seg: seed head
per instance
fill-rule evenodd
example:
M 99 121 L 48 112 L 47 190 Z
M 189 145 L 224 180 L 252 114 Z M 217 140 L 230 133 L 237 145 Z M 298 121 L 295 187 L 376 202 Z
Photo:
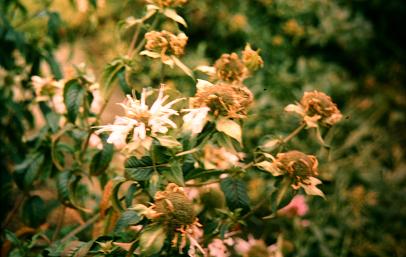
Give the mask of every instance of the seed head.
M 216 74 L 217 78 L 223 81 L 228 82 L 240 82 L 246 78 L 247 76 L 247 69 L 244 64 L 236 53 L 232 53 L 230 54 L 224 54 L 216 61 L 214 66 L 216 71 Z
M 314 91 L 312 92 L 305 92 L 300 102 L 303 108 L 306 115 L 311 117 L 317 115 L 321 117 L 319 121 L 322 125 L 326 126 L 330 126 L 336 123 L 341 120 L 342 116 L 336 105 L 332 100 L 331 97 L 322 92 Z
M 166 191 L 160 191 L 156 193 L 155 198 L 155 204 L 154 209 L 159 215 L 159 219 L 161 219 L 166 226 L 172 231 L 174 231 L 182 226 L 190 225 L 194 223 L 196 218 L 193 208 L 193 204 L 188 198 L 182 188 L 173 183 L 169 183 L 165 190 Z
M 211 111 L 214 116 L 222 116 L 232 118 L 244 118 L 247 114 L 248 108 L 253 101 L 253 96 L 251 92 L 248 88 L 243 85 L 230 84 L 226 83 L 219 83 L 214 85 L 206 87 L 199 91 L 196 95 L 192 104 L 196 107 L 201 107 L 205 106 L 210 108 Z

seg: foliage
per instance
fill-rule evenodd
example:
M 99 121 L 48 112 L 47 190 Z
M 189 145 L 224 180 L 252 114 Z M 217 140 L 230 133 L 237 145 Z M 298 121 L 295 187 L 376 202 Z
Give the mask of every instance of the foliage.
M 390 34 L 406 9 L 400 2 L 366 1 L 290 0 L 218 1 L 155 0 L 137 1 L 31 1 L 8 0 L 0 3 L 0 136 L 2 225 L 1 244 L 2 256 L 317 256 L 404 256 L 404 250 L 404 150 L 405 136 L 400 132 L 405 123 L 403 85 L 406 81 L 402 30 Z M 87 64 L 55 58 L 69 47 L 75 54 L 85 48 L 82 58 Z M 117 100 L 119 110 L 109 106 Z

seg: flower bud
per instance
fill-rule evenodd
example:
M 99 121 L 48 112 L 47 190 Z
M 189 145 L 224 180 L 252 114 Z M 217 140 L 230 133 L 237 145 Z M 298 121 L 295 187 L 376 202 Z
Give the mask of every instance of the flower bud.
M 245 48 L 242 53 L 242 60 L 245 66 L 251 71 L 255 71 L 262 67 L 264 62 L 259 54 L 259 50 L 255 51 L 253 50 L 249 44 L 248 43 L 245 47 Z

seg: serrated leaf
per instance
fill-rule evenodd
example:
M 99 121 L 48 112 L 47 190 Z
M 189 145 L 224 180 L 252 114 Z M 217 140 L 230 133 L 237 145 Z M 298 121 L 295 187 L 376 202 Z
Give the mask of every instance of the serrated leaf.
M 149 157 L 145 156 L 140 159 L 137 159 L 137 158 L 133 156 L 128 159 L 127 160 L 125 164 L 125 177 L 128 179 L 138 181 L 142 181 L 149 180 L 154 170 L 153 165 L 152 159 Z
M 38 177 L 39 173 L 44 161 L 44 154 L 40 153 L 35 153 L 37 154 L 31 154 L 27 156 L 26 160 L 22 163 L 16 166 L 16 174 L 15 178 L 18 179 L 17 184 L 25 189 L 32 187 L 34 180 Z
M 112 205 L 116 211 L 120 212 L 124 211 L 123 207 L 121 205 L 118 193 L 119 193 L 120 186 L 126 181 L 123 177 L 118 177 L 114 179 L 112 192 L 110 198 L 112 202 Z
M 175 160 L 170 163 L 170 167 L 164 170 L 162 173 L 169 181 L 178 184 L 176 185 L 184 186 L 184 179 L 183 175 L 182 168 L 181 164 L 177 161 Z
M 140 237 L 140 247 L 141 255 L 144 256 L 151 256 L 151 255 L 159 253 L 163 246 L 166 238 L 166 234 L 164 229 L 162 226 L 156 225 L 150 225 L 144 229 Z
M 64 95 L 64 101 L 67 111 L 67 116 L 69 121 L 73 123 L 74 123 L 79 112 L 79 110 L 82 105 L 84 101 L 84 96 L 86 92 L 85 88 L 81 85 L 77 79 L 74 79 L 67 82 L 64 88 L 63 97 Z
M 234 210 L 240 208 L 244 210 L 250 209 L 249 208 L 249 198 L 248 198 L 246 185 L 241 179 L 229 177 L 225 179 L 220 183 L 222 191 L 223 191 L 226 198 L 227 206 L 231 209 L 229 210 Z
M 22 208 L 22 216 L 25 223 L 29 226 L 35 228 L 42 224 L 46 221 L 47 213 L 46 207 L 45 203 L 42 198 L 36 195 L 29 197 L 24 203 L 24 204 Z
M 164 10 L 163 14 L 167 17 L 173 20 L 178 23 L 182 24 L 183 26 L 187 27 L 186 21 L 180 15 L 179 16 L 175 10 L 167 8 L 167 9 Z
M 117 77 L 120 70 L 124 67 L 124 63 L 122 59 L 115 59 L 106 66 L 103 72 L 102 78 L 103 82 L 101 85 L 100 90 L 101 90 L 101 94 L 105 100 L 108 98 L 113 88 L 112 86 L 114 81 Z
M 113 157 L 114 152 L 114 148 L 113 145 L 105 142 L 103 142 L 103 149 L 97 152 L 94 156 L 91 162 L 90 167 L 90 171 L 91 175 L 97 176 L 103 173 L 108 167 Z
M 227 118 L 220 118 L 216 123 L 216 129 L 221 132 L 222 132 L 231 137 L 235 139 L 241 144 L 242 144 L 242 130 L 240 125 L 236 122 Z
M 125 210 L 121 215 L 116 224 L 115 229 L 116 232 L 120 231 L 123 229 L 128 227 L 129 226 L 138 224 L 142 219 L 142 216 L 141 216 L 136 212 L 132 210 Z

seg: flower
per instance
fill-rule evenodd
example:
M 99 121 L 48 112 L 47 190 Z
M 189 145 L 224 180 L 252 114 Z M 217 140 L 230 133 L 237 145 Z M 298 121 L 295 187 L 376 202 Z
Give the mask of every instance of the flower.
M 230 254 L 228 250 L 223 241 L 223 240 L 216 238 L 208 245 L 208 256 L 213 257 L 226 257 L 230 256 Z
M 214 67 L 216 71 L 216 74 L 217 78 L 223 81 L 228 82 L 240 82 L 246 78 L 248 74 L 247 69 L 244 64 L 236 53 L 232 53 L 230 54 L 224 54 L 215 62 Z
M 342 114 L 338 109 L 336 105 L 332 100 L 331 97 L 322 92 L 316 91 L 311 92 L 305 92 L 302 98 L 299 103 L 295 105 L 291 104 L 285 107 L 285 111 L 290 112 L 294 112 L 302 116 L 304 121 L 309 128 L 315 127 L 316 128 L 318 127 L 318 123 L 324 126 L 331 126 L 338 122 L 342 119 Z
M 207 121 L 207 117 L 208 113 L 211 109 L 207 107 L 201 107 L 199 108 L 183 109 L 182 112 L 188 112 L 187 114 L 183 116 L 183 125 L 182 129 L 183 131 L 191 133 L 193 135 L 199 134 L 203 129 L 203 128 Z
M 299 36 L 297 37 L 303 36 L 304 32 L 304 28 L 295 20 L 293 19 L 289 19 L 291 20 L 286 21 L 284 25 L 283 26 L 283 30 L 287 35 L 294 36 Z
M 219 147 L 212 144 L 208 144 L 204 146 L 203 150 L 204 154 L 204 158 L 203 162 L 204 162 L 205 169 L 214 169 L 225 170 L 240 165 L 240 159 L 244 156 L 240 153 L 234 153 L 229 151 L 224 147 Z
M 302 195 L 296 195 L 291 201 L 290 203 L 278 211 L 278 214 L 285 216 L 303 216 L 307 213 L 309 209 L 307 203 L 306 205 L 305 197 Z
M 173 235 L 174 232 L 179 232 L 174 234 L 172 241 L 173 246 L 181 245 L 179 247 L 180 253 L 187 244 L 188 240 L 190 243 L 189 256 L 193 256 L 196 248 L 197 248 L 203 253 L 205 252 L 198 242 L 203 235 L 202 226 L 199 222 L 194 211 L 192 201 L 187 196 L 183 188 L 173 183 L 169 183 L 166 187 L 164 191 L 158 191 L 155 195 L 155 203 L 149 208 L 155 212 L 152 218 L 162 223 L 165 227 L 168 234 Z M 180 240 L 180 244 L 178 244 L 178 240 Z
M 283 256 L 280 249 L 277 244 L 269 245 L 271 246 L 266 246 L 265 242 L 262 240 L 256 240 L 252 235 L 248 235 L 248 241 L 246 241 L 240 238 L 236 238 L 235 241 L 236 242 L 234 248 L 238 254 L 239 254 L 245 257 L 283 257 Z
M 174 35 L 174 34 L 165 30 L 159 31 L 161 32 L 156 31 L 152 31 L 145 34 L 145 38 L 147 41 L 145 47 L 146 50 L 142 51 L 140 54 L 148 56 L 152 58 L 161 58 L 164 63 L 171 66 L 173 65 L 173 60 L 169 57 L 172 55 L 179 57 L 179 56 L 183 55 L 185 47 L 189 38 L 183 33 L 179 33 L 178 35 Z
M 177 99 L 165 104 L 164 104 L 168 97 L 163 95 L 164 90 L 164 86 L 161 86 L 156 101 L 149 107 L 146 103 L 146 99 L 153 91 L 149 89 L 143 89 L 139 100 L 128 95 L 126 103 L 120 103 L 125 112 L 125 116 L 117 116 L 115 119 L 114 124 L 99 126 L 96 133 L 109 132 L 111 133 L 106 142 L 114 144 L 119 149 L 123 149 L 124 152 L 134 154 L 138 157 L 142 157 L 152 144 L 152 137 L 156 136 L 159 134 L 166 134 L 169 130 L 169 128 L 175 128 L 178 126 L 169 118 L 173 115 L 178 115 L 177 111 L 171 109 L 172 105 L 183 99 Z
M 318 168 L 318 162 L 316 157 L 312 155 L 307 155 L 299 151 L 295 150 L 283 153 L 278 153 L 274 159 L 272 163 L 268 161 L 263 161 L 255 165 L 271 173 L 275 176 L 285 175 L 289 177 L 292 181 L 292 185 L 293 189 L 298 190 L 301 186 L 307 194 L 312 195 L 318 195 L 324 197 L 324 195 L 322 191 L 316 187 L 316 186 L 322 182 L 314 176 L 318 175 L 317 166 Z
M 49 101 L 55 112 L 62 114 L 66 112 L 66 108 L 64 102 L 63 93 L 63 89 L 65 84 L 65 80 L 56 80 L 52 78 L 48 77 L 49 78 L 43 78 L 39 76 L 31 76 L 31 82 L 33 86 L 36 95 L 36 99 L 38 102 L 43 101 Z
M 259 50 L 255 51 L 251 48 L 250 44 L 247 44 L 242 52 L 242 60 L 244 64 L 250 71 L 254 71 L 259 69 L 259 68 L 263 67 L 264 62 L 259 54 Z
M 210 108 L 211 113 L 215 116 L 221 116 L 231 118 L 245 118 L 249 107 L 253 101 L 253 95 L 249 89 L 243 85 L 230 84 L 222 82 L 213 85 L 208 82 L 204 86 L 198 87 L 198 90 L 196 94 L 192 99 L 192 104 L 194 108 L 206 107 Z

